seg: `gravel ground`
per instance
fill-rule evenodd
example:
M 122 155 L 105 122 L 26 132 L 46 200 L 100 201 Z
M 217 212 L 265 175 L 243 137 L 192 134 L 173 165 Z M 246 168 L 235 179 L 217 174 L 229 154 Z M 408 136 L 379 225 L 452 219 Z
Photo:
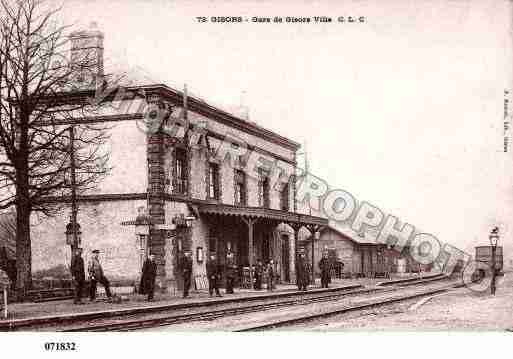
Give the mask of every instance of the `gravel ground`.
M 207 291 L 191 291 L 190 299 L 181 299 L 181 293 L 168 294 L 156 293 L 154 302 L 146 302 L 146 296 L 136 294 L 127 296 L 128 301 L 119 304 L 109 303 L 104 299 L 94 302 L 89 302 L 87 298 L 84 298 L 85 305 L 78 306 L 73 304 L 73 300 L 63 300 L 40 303 L 13 303 L 9 304 L 8 320 L 39 317 L 51 315 L 104 311 L 143 307 L 150 307 L 158 305 L 165 305 L 196 302 L 201 301 L 215 301 L 217 298 L 209 298 Z M 334 279 L 331 287 L 338 287 L 359 284 L 366 286 L 374 286 L 377 282 L 387 281 L 382 279 L 358 278 L 360 279 Z M 270 293 L 265 290 L 256 291 L 251 289 L 236 289 L 235 294 L 227 295 L 224 298 L 241 298 L 250 295 L 266 295 Z M 295 285 L 286 284 L 282 285 L 278 285 L 274 293 L 293 291 L 298 290 Z M 309 288 L 320 288 L 320 279 L 316 279 L 316 286 L 309 286 Z M 403 278 L 398 276 L 394 276 L 390 279 L 398 279 Z M 416 274 L 407 277 L 416 278 Z M 3 304 L 0 299 L 0 309 Z M 4 320 L 1 316 L 0 322 Z M 225 290 L 220 290 L 223 294 Z
M 457 289 L 447 294 L 435 296 L 428 300 L 424 299 L 407 302 L 377 310 L 373 310 L 332 317 L 327 320 L 318 321 L 287 327 L 286 330 L 331 331 L 345 330 L 381 331 L 390 330 L 404 330 L 408 331 L 425 330 L 483 331 L 481 330 L 494 331 L 513 330 L 513 273 L 507 273 L 504 279 L 498 288 L 495 296 L 491 296 L 489 292 L 483 293 L 472 292 L 466 288 Z
M 392 288 L 387 288 L 382 292 L 360 295 L 353 297 L 346 297 L 333 301 L 318 303 L 312 303 L 276 309 L 271 309 L 252 313 L 228 316 L 211 320 L 196 321 L 165 326 L 142 330 L 144 331 L 230 331 L 237 330 L 295 317 L 300 317 L 306 314 L 322 313 L 331 310 L 341 309 L 351 305 L 356 305 L 363 304 L 371 300 L 387 299 L 399 295 L 414 294 L 421 290 L 435 289 L 447 286 L 448 282 L 442 283 L 433 283 L 420 288 L 410 287 L 403 288 L 398 292 L 392 291 Z M 305 330 L 309 330 L 309 326 L 300 325 L 298 329 Z M 357 316 L 361 316 L 362 312 L 358 312 Z M 288 330 L 293 327 L 285 327 Z
M 207 291 L 192 291 L 189 299 L 181 299 L 181 293 L 175 293 L 175 295 L 156 293 L 154 302 L 146 302 L 146 296 L 136 294 L 126 296 L 129 300 L 119 304 L 109 303 L 104 299 L 94 302 L 89 302 L 87 298 L 84 298 L 85 305 L 78 306 L 73 304 L 73 300 L 63 300 L 40 303 L 13 303 L 9 304 L 9 319 L 18 319 L 39 317 L 51 315 L 113 310 L 129 308 L 148 307 L 159 305 L 164 305 L 186 303 L 201 301 L 215 301 L 216 297 L 210 299 Z M 373 285 L 380 281 L 385 281 L 382 279 L 350 279 L 334 280 L 331 287 L 338 287 L 358 284 L 365 285 Z M 245 289 L 236 289 L 235 294 L 227 295 L 224 298 L 241 298 L 250 295 L 266 295 L 270 293 L 265 290 L 258 291 Z M 293 291 L 297 290 L 296 285 L 278 285 L 274 293 Z M 320 288 L 320 282 L 318 279 L 315 288 Z M 2 307 L 1 298 L 0 300 L 0 307 Z M 0 316 L 0 321 L 5 320 Z M 223 294 L 225 290 L 220 290 Z

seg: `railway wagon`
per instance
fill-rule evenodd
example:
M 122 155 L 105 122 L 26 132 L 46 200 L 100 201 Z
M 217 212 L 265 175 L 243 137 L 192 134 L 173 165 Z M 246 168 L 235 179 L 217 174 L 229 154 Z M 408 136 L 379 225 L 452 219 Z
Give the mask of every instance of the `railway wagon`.
M 475 249 L 475 261 L 479 263 L 483 263 L 487 268 L 492 268 L 492 246 L 476 246 Z M 497 271 L 497 275 L 503 275 L 503 248 L 497 245 L 495 255 L 495 267 Z M 489 270 L 481 269 L 477 269 L 473 277 L 477 279 L 481 278 L 490 273 L 485 273 Z
M 485 262 L 488 266 L 492 267 L 492 246 L 477 246 L 475 249 L 475 260 L 479 262 Z M 503 268 L 503 246 L 497 246 L 495 254 L 495 268 L 499 271 L 497 272 L 502 272 Z

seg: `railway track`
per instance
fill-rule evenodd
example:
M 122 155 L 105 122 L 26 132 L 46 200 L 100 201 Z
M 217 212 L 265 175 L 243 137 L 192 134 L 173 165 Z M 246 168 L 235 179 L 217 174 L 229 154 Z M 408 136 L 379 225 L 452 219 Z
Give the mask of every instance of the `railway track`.
M 238 332 L 263 331 L 285 327 L 310 321 L 334 316 L 351 312 L 375 308 L 393 304 L 414 299 L 448 292 L 450 290 L 459 286 L 460 285 L 454 285 L 444 288 L 434 289 L 412 294 L 399 296 L 393 296 L 389 298 L 380 300 L 370 300 L 366 302 L 354 305 L 350 305 L 332 310 L 327 310 L 320 313 L 307 314 L 280 320 L 276 320 L 261 324 L 249 326 L 233 330 L 233 331 Z
M 330 301 L 353 295 L 372 293 L 377 291 L 382 292 L 394 291 L 392 288 L 383 289 L 379 288 L 373 288 L 371 289 L 360 289 L 331 294 L 319 294 L 311 296 L 308 292 L 300 296 L 285 300 L 280 300 L 269 303 L 267 299 L 266 303 L 254 304 L 247 306 L 218 309 L 207 309 L 185 314 L 169 315 L 146 319 L 142 318 L 132 319 L 122 319 L 108 323 L 92 324 L 61 330 L 65 332 L 96 332 L 119 331 L 130 331 L 195 321 L 213 320 L 228 316 L 239 315 L 291 306 Z
M 359 289 L 330 293 L 316 293 L 308 292 L 284 299 L 268 300 L 263 299 L 262 303 L 218 309 L 214 309 L 206 308 L 183 314 L 167 314 L 149 318 L 140 317 L 132 318 L 111 318 L 106 322 L 83 325 L 65 328 L 60 331 L 71 332 L 86 332 L 131 331 L 172 325 L 196 321 L 212 321 L 220 318 L 258 312 L 287 307 L 317 303 L 328 302 L 333 302 L 339 299 L 359 295 L 365 295 L 375 293 L 387 293 L 396 291 L 400 288 L 395 287 L 375 288 Z M 447 280 L 447 277 L 442 276 L 435 278 L 421 279 L 408 283 L 411 285 L 422 285 L 425 283 Z

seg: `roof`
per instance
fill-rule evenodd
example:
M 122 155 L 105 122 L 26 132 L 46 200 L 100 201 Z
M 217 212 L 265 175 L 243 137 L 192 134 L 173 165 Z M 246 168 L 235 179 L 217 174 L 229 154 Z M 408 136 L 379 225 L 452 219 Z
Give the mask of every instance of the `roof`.
M 322 230 L 323 231 L 330 230 L 335 232 L 341 236 L 352 241 L 352 242 L 363 245 L 379 245 L 375 239 L 376 237 L 369 233 L 365 232 L 358 233 L 349 227 L 345 227 L 329 225 Z
M 328 225 L 328 220 L 324 218 L 273 209 L 257 207 L 244 207 L 219 204 L 200 204 L 196 205 L 193 205 L 199 213 L 214 214 L 252 218 L 262 218 L 274 220 L 287 223 L 293 223 L 309 225 L 325 226 Z
M 189 109 L 196 112 L 219 121 L 228 125 L 257 136 L 262 137 L 275 143 L 295 151 L 300 147 L 299 143 L 277 133 L 258 125 L 255 123 L 241 118 L 241 117 L 213 105 L 198 97 L 188 94 L 187 97 Z M 139 92 L 143 90 L 151 92 L 156 92 L 163 96 L 171 99 L 178 103 L 183 103 L 183 92 L 163 84 L 148 84 L 129 87 L 126 89 L 133 91 Z
M 281 146 L 295 152 L 302 146 L 297 142 L 270 130 L 258 125 L 254 122 L 243 119 L 241 117 L 208 103 L 202 99 L 188 94 L 187 97 L 188 109 L 208 118 L 231 127 L 261 138 Z M 164 84 L 149 84 L 147 85 L 141 85 L 121 87 L 133 96 L 150 95 L 157 95 L 169 100 L 176 104 L 183 103 L 184 96 L 183 92 L 170 87 Z M 55 94 L 51 96 L 52 101 L 63 103 L 71 101 L 82 101 L 95 96 L 95 89 L 85 89 L 71 92 L 63 92 Z M 120 114 L 104 116 L 92 116 L 93 119 L 100 118 L 112 120 L 121 116 L 135 119 L 142 118 L 143 113 L 134 113 L 132 114 Z M 111 91 L 101 96 L 103 102 L 116 101 L 117 91 Z

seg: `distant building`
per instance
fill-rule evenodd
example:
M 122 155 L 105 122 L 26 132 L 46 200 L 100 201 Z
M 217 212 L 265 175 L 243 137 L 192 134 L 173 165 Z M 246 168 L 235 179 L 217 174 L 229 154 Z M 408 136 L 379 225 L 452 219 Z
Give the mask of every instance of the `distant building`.
M 406 246 L 399 252 L 382 244 L 376 242 L 369 232 L 363 233 L 357 233 L 348 228 L 344 228 L 339 226 L 330 225 L 322 228 L 314 242 L 314 247 L 315 269 L 316 275 L 320 275 L 320 271 L 317 264 L 323 253 L 327 252 L 332 261 L 337 261 L 344 264 L 343 271 L 344 276 L 359 277 L 357 276 L 372 277 L 376 275 L 381 275 L 386 272 L 392 273 L 403 272 L 418 272 L 420 268 L 419 264 L 414 261 L 410 254 L 410 247 Z M 312 236 L 308 233 L 302 233 L 299 243 L 306 249 L 307 258 L 311 258 L 311 244 Z M 425 271 L 430 269 L 428 266 L 423 266 L 421 269 Z

